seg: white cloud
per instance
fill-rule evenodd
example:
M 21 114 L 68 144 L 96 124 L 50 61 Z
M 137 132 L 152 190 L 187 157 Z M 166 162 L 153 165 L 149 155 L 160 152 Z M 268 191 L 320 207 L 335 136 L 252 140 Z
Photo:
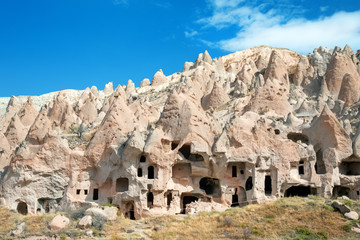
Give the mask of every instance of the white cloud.
M 234 8 L 222 8 L 226 1 L 218 0 L 212 0 L 214 7 L 212 16 L 198 20 L 198 23 L 202 24 L 205 28 L 213 27 L 220 29 L 231 26 L 237 28 L 237 32 L 235 37 L 228 39 L 223 39 L 216 42 L 212 42 L 211 45 L 215 45 L 224 50 L 231 51 L 236 51 L 260 45 L 268 45 L 276 47 L 283 47 L 304 53 L 312 52 L 313 49 L 321 45 L 331 48 L 337 45 L 343 46 L 348 44 L 355 49 L 360 48 L 360 11 L 350 12 L 339 12 L 327 17 L 320 17 L 314 20 L 310 20 L 292 15 L 290 11 L 279 9 L 271 9 L 265 12 L 261 11 L 260 7 L 242 6 Z M 209 42 L 205 40 L 202 42 Z
M 198 32 L 194 30 L 189 30 L 191 31 L 186 31 L 184 32 L 185 36 L 185 37 L 190 38 L 191 38 L 197 35 L 198 33 Z

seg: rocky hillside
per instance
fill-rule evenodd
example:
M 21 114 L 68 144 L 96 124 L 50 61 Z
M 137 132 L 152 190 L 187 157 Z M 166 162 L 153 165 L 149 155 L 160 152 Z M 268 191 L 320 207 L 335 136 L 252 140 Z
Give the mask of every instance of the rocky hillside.
M 213 59 L 207 52 L 199 54 L 195 62 L 185 62 L 182 72 L 166 76 L 159 70 L 151 80 L 145 78 L 137 89 L 131 80 L 124 86 L 117 86 L 115 91 L 111 82 L 101 91 L 94 87 L 82 91 L 68 90 L 35 97 L 21 97 L 1 98 L 0 145 L 1 190 L 0 195 L 3 204 L 24 214 L 50 212 L 89 206 L 99 203 L 110 203 L 119 207 L 123 215 L 132 219 L 155 215 L 183 213 L 224 208 L 295 195 L 304 196 L 311 194 L 327 197 L 344 195 L 357 200 L 360 194 L 360 141 L 358 127 L 360 119 L 360 51 L 355 52 L 348 46 L 329 50 L 322 47 L 315 49 L 313 54 L 305 56 L 289 50 L 260 46 Z

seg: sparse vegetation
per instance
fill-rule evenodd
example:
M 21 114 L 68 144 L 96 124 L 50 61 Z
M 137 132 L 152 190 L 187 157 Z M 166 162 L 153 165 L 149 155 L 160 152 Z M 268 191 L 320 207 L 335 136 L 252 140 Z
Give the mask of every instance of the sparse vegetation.
M 306 198 L 295 197 L 278 199 L 278 200 L 260 205 L 255 204 L 242 207 L 231 208 L 223 212 L 202 212 L 193 216 L 187 215 L 154 217 L 136 221 L 129 220 L 119 215 L 116 221 L 106 222 L 100 218 L 93 218 L 94 225 L 91 229 L 95 238 L 99 239 L 142 239 L 144 234 L 153 239 L 270 239 L 359 239 L 357 233 L 350 231 L 352 227 L 360 224 L 360 220 L 352 221 L 346 219 L 331 207 L 331 201 L 318 196 L 310 196 Z M 0 208 L 0 219 L 4 223 L 0 227 L 0 239 L 13 239 L 9 232 L 22 222 L 26 222 L 25 230 L 20 237 L 37 236 L 56 236 L 60 239 L 73 238 L 82 239 L 86 230 L 81 230 L 75 227 L 83 214 L 83 209 L 74 212 L 62 213 L 71 218 L 70 227 L 56 232 L 51 231 L 46 227 L 55 214 L 37 215 L 22 215 L 4 208 Z M 360 201 L 341 199 L 338 200 L 352 206 L 356 211 L 360 211 Z

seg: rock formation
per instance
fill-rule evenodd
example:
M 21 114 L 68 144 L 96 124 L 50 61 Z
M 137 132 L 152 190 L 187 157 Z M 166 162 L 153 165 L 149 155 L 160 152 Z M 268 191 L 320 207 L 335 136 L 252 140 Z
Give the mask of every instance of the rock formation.
M 295 195 L 304 196 L 311 194 L 328 197 L 345 196 L 358 200 L 360 193 L 360 99 L 359 50 L 356 55 L 349 46 L 332 50 L 320 47 L 311 55 L 303 56 L 293 51 L 262 46 L 249 49 L 215 59 L 206 51 L 198 56 L 195 62 L 186 62 L 181 73 L 165 76 L 161 69 L 156 73 L 151 81 L 145 78 L 137 89 L 130 79 L 125 86 L 119 86 L 114 90 L 111 82 L 102 90 L 92 87 L 83 91 L 67 90 L 39 96 L 0 98 L 0 155 L 1 187 L 0 198 L 3 203 L 23 214 L 31 214 L 86 207 L 95 207 L 94 203 L 111 203 L 119 207 L 124 216 L 134 219 L 152 215 L 190 213 L 206 209 L 220 209 Z M 88 217 L 83 225 L 92 220 Z

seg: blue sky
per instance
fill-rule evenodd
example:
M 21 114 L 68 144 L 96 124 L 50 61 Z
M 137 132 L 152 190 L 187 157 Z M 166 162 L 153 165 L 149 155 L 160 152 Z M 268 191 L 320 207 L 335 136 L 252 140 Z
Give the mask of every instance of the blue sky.
M 49 92 L 65 89 L 83 89 L 94 85 L 101 89 L 111 80 L 115 85 L 124 84 L 131 78 L 137 86 L 143 78 L 151 78 L 160 67 L 166 75 L 181 71 L 185 61 L 194 61 L 199 53 L 207 49 L 213 58 L 232 52 L 263 44 L 279 47 L 284 47 L 307 54 L 320 45 L 332 48 L 336 45 L 343 47 L 347 42 L 355 51 L 360 48 L 360 1 L 345 1 L 271 0 L 267 1 L 223 0 L 162 0 L 60 0 L 0 0 L 0 96 L 23 95 L 39 95 Z

